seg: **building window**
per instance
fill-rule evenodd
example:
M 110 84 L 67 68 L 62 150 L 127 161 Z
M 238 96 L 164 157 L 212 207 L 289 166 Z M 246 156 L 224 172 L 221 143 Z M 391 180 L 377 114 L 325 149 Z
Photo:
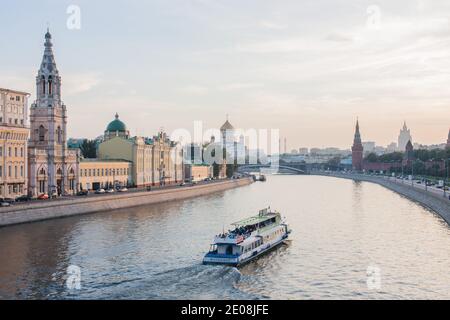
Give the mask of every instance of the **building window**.
M 3 169 L 1 165 L 0 166 L 0 177 L 4 176 L 3 175 Z
M 45 94 L 46 92 L 46 87 L 45 78 L 46 77 L 42 76 L 41 80 L 42 94 Z
M 19 148 L 15 147 L 15 157 L 19 156 L 18 155 L 18 149 Z
M 10 166 L 8 166 L 8 176 L 11 177 L 12 175 L 12 167 Z
M 48 90 L 50 96 L 52 93 L 52 76 L 49 76 L 48 85 Z
M 57 131 L 57 137 L 58 143 L 62 143 L 62 132 L 61 127 L 58 126 Z
M 0 147 L 0 157 L 4 156 L 3 155 L 3 147 Z
M 24 168 L 22 165 L 20 168 L 20 174 L 22 178 L 24 175 Z
M 12 148 L 10 147 L 8 147 L 8 156 L 11 157 L 12 155 Z
M 45 129 L 43 125 L 41 125 L 38 130 L 39 137 L 39 141 L 41 141 L 41 142 L 45 140 Z
M 23 150 L 24 152 L 23 147 L 21 147 L 20 152 L 20 156 L 23 157 L 24 155 Z
M 16 165 L 14 168 L 14 177 L 17 178 L 18 176 L 18 169 Z

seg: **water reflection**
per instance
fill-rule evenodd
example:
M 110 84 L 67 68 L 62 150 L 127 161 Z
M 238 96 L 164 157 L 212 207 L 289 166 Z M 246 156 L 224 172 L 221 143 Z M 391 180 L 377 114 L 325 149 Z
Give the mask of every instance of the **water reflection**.
M 0 298 L 129 299 L 175 299 L 182 298 L 230 299 L 237 298 L 251 299 L 278 298 L 297 299 L 326 298 L 449 298 L 450 238 L 449 228 L 442 219 L 416 204 L 379 186 L 370 183 L 311 176 L 269 176 L 267 182 L 195 199 L 16 226 L 0 229 Z M 281 211 L 287 218 L 293 230 L 291 241 L 241 269 L 203 266 L 199 263 L 214 235 L 232 222 L 245 217 L 268 205 Z M 67 266 L 76 265 L 81 268 L 81 290 L 68 290 L 65 285 Z M 367 268 L 373 266 L 381 270 L 381 287 L 374 291 L 367 287 Z

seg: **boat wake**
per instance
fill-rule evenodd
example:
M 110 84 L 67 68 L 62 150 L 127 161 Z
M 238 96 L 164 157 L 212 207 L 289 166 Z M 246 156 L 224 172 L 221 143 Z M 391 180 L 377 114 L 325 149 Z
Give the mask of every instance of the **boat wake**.
M 238 289 L 236 285 L 243 276 L 237 268 L 222 266 L 212 266 L 196 265 L 193 266 L 169 270 L 164 272 L 156 273 L 147 277 L 135 281 L 128 287 L 121 290 L 115 290 L 116 294 L 112 299 L 208 299 L 258 299 L 261 297 L 251 294 L 249 294 Z

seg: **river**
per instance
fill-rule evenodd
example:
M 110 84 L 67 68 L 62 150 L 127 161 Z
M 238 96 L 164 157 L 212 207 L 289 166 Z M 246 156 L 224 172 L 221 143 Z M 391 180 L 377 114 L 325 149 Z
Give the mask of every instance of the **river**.
M 0 299 L 287 299 L 345 299 L 450 298 L 450 228 L 438 215 L 376 184 L 319 176 L 273 175 L 265 182 L 188 200 L 0 228 Z M 242 268 L 203 266 L 201 260 L 214 236 L 230 223 L 256 213 L 260 209 L 269 205 L 284 215 L 293 230 L 289 242 Z M 68 266 L 80 270 L 80 288 L 67 288 Z

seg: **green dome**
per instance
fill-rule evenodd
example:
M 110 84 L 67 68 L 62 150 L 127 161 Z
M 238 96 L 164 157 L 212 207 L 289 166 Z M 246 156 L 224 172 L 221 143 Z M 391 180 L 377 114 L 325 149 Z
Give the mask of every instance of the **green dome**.
M 106 131 L 113 132 L 118 132 L 116 131 L 123 132 L 127 131 L 126 125 L 120 120 L 118 114 L 115 115 L 115 120 L 111 121 L 107 127 Z

